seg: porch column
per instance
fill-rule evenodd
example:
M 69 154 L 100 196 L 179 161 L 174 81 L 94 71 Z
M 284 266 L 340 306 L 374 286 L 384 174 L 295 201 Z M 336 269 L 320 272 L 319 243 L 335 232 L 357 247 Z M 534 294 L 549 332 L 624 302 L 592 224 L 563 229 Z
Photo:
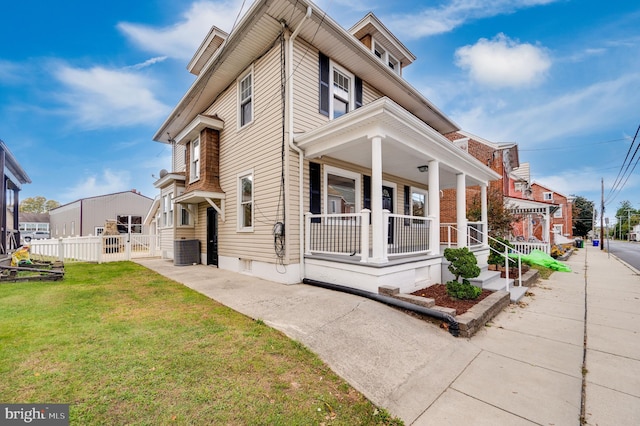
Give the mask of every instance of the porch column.
M 457 247 L 467 247 L 467 230 L 466 207 L 466 176 L 464 173 L 456 174 L 456 226 L 458 230 L 457 237 Z
M 371 138 L 372 165 L 371 182 L 371 212 L 372 234 L 372 257 L 369 262 L 376 263 L 383 263 L 387 261 L 385 248 L 386 242 L 384 239 L 384 232 L 386 225 L 383 220 L 382 201 L 382 136 L 375 136 Z
M 480 186 L 481 192 L 481 221 L 483 225 L 483 229 L 482 240 L 484 246 L 488 246 L 488 207 L 487 188 L 487 184 L 483 182 Z
M 439 163 L 436 159 L 428 163 L 428 216 L 432 218 L 431 226 L 432 226 L 429 237 L 429 248 L 432 254 L 436 255 L 440 254 L 440 197 L 439 168 Z
M 549 208 L 548 206 L 545 210 L 544 218 L 543 237 L 544 242 L 546 242 L 548 247 L 550 248 L 551 244 L 550 237 L 550 227 L 551 225 Z

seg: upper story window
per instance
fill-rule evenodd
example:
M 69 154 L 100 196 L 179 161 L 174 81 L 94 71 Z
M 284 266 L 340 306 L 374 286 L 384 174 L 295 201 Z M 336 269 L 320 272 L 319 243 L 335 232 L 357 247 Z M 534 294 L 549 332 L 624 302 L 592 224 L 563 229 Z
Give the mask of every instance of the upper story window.
M 554 212 L 553 217 L 556 218 L 561 218 L 563 217 L 562 210 L 562 205 L 559 205 L 557 210 Z
M 173 201 L 172 192 L 163 196 L 163 204 L 162 211 L 163 225 L 166 227 L 173 226 L 173 208 L 174 204 Z
M 334 67 L 333 72 L 333 118 L 337 118 L 349 112 L 352 104 L 351 90 L 352 80 L 351 76 Z
M 253 183 L 253 171 L 249 171 L 238 175 L 238 231 L 253 231 L 253 196 L 254 192 Z
M 553 201 L 553 193 L 551 192 L 544 192 L 543 195 L 543 200 L 546 201 Z
M 253 118 L 253 71 L 251 68 L 251 71 L 240 79 L 238 84 L 239 102 L 239 127 L 242 127 L 252 122 Z
M 200 137 L 191 142 L 190 153 L 190 181 L 192 182 L 198 180 L 200 177 Z
M 372 44 L 372 49 L 375 55 L 395 73 L 400 75 L 400 64 L 398 60 L 392 55 L 388 52 L 378 43 L 375 40 Z
M 319 59 L 320 71 L 319 69 L 320 85 L 320 99 L 319 112 L 331 118 L 337 118 L 361 106 L 362 106 L 362 80 L 350 73 L 345 69 L 332 62 L 328 57 L 320 53 Z

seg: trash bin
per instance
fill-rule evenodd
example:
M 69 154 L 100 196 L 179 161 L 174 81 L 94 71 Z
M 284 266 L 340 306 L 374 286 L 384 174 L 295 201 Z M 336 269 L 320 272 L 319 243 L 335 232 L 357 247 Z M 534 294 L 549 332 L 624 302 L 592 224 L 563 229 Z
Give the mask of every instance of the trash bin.
M 578 240 L 578 248 L 584 248 L 584 240 Z
M 599 240 L 595 239 L 593 241 L 593 245 L 594 247 L 598 247 L 599 245 Z

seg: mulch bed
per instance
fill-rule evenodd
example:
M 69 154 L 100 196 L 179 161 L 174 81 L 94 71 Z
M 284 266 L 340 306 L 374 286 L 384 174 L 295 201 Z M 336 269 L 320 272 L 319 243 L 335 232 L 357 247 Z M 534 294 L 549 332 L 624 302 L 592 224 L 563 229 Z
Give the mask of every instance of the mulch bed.
M 462 314 L 488 296 L 494 292 L 483 288 L 482 292 L 478 298 L 473 300 L 467 300 L 455 299 L 449 296 L 446 291 L 446 285 L 442 284 L 435 284 L 428 287 L 416 291 L 410 294 L 417 296 L 434 299 L 437 306 L 441 306 L 451 308 L 456 310 L 456 315 L 460 315 Z

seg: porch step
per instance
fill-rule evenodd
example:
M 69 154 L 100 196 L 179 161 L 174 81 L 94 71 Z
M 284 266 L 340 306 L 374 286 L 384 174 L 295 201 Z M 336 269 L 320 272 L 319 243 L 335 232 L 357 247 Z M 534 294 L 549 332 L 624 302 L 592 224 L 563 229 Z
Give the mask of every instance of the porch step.
M 509 282 L 510 302 L 514 303 L 518 302 L 525 294 L 529 288 L 524 286 L 519 287 L 514 285 L 514 280 L 509 278 Z M 505 282 L 503 278 L 499 278 L 498 280 L 493 280 L 488 284 L 482 287 L 483 289 L 494 290 L 505 290 Z
M 473 278 L 469 279 L 470 283 L 478 287 L 482 288 L 486 288 L 487 285 L 491 285 L 493 282 L 501 280 L 500 276 L 500 272 L 496 271 L 492 271 L 485 269 L 483 269 L 478 277 Z

